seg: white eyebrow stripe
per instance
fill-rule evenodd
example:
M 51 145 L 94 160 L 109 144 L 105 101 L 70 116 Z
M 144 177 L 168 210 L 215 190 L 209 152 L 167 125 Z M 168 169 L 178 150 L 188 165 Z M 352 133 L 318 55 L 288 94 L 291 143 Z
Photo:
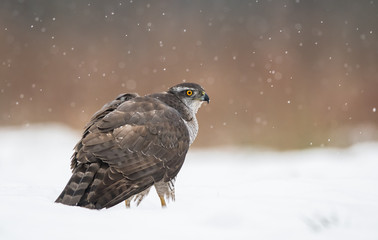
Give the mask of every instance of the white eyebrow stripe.
M 192 88 L 187 87 L 183 87 L 179 86 L 181 87 L 177 87 L 174 89 L 178 92 L 180 92 L 186 90 L 195 90 Z

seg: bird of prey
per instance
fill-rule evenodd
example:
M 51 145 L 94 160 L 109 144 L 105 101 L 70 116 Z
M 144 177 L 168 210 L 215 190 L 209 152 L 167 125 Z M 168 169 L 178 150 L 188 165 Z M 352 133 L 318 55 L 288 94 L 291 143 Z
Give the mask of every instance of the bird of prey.
M 193 83 L 181 83 L 170 88 L 165 92 L 141 96 L 137 94 L 122 94 L 112 101 L 104 105 L 92 118 L 85 128 L 81 139 L 75 147 L 71 162 L 72 176 L 56 202 L 68 205 L 96 209 L 109 208 L 123 201 L 129 207 L 132 200 L 136 201 L 138 205 L 148 193 L 151 187 L 154 186 L 160 199 L 162 207 L 166 206 L 166 200 L 174 200 L 174 181 L 184 162 L 185 157 L 190 146 L 196 138 L 198 131 L 198 125 L 196 114 L 201 105 L 205 100 L 209 104 L 209 97 L 200 85 Z

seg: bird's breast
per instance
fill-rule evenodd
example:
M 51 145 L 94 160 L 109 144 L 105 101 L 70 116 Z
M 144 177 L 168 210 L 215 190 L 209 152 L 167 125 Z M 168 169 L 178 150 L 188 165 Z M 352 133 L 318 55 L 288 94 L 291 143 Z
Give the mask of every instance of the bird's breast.
M 191 119 L 193 120 L 188 121 L 184 120 L 184 122 L 188 130 L 189 134 L 190 141 L 189 144 L 190 146 L 193 143 L 197 135 L 199 127 L 198 122 L 195 116 Z

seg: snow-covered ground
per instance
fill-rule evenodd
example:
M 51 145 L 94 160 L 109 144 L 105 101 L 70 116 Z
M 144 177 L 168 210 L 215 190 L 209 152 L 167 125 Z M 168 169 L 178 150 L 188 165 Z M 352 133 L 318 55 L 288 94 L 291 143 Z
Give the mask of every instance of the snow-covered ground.
M 285 152 L 261 151 L 250 149 L 228 149 L 190 150 L 176 183 L 176 202 L 169 203 L 167 209 L 161 209 L 157 195 L 153 190 L 140 206 L 126 209 L 122 203 L 113 208 L 99 211 L 61 205 L 53 203 L 70 177 L 69 163 L 73 148 L 80 134 L 60 125 L 39 125 L 22 128 L 0 128 L 0 239 L 104 239 L 182 239 L 358 239 L 378 239 L 378 143 L 366 143 L 357 145 L 348 149 L 322 149 Z

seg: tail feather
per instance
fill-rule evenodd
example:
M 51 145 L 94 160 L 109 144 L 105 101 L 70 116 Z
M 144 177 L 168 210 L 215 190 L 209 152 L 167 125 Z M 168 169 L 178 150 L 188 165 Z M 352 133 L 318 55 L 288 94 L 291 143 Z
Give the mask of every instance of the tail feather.
M 89 185 L 91 184 L 96 173 L 100 167 L 100 163 L 93 163 L 89 164 L 84 164 L 76 168 L 72 176 L 64 189 L 55 202 L 60 203 L 67 205 L 76 206 L 80 201 L 84 195 Z
M 99 209 L 107 207 L 108 203 L 114 201 L 112 200 L 120 198 L 119 202 L 126 199 L 130 191 L 130 185 L 127 181 L 122 174 L 112 170 L 108 165 L 104 166 L 101 166 L 94 178 L 93 182 L 88 188 L 83 197 L 80 201 L 78 205 L 83 207 Z
M 108 164 L 96 162 L 98 163 L 83 164 L 76 167 L 71 178 L 62 192 L 55 202 L 73 206 L 78 206 L 93 209 L 99 209 L 111 207 L 151 187 L 154 182 L 152 178 L 143 178 L 138 181 L 131 183 L 120 173 L 112 169 Z

